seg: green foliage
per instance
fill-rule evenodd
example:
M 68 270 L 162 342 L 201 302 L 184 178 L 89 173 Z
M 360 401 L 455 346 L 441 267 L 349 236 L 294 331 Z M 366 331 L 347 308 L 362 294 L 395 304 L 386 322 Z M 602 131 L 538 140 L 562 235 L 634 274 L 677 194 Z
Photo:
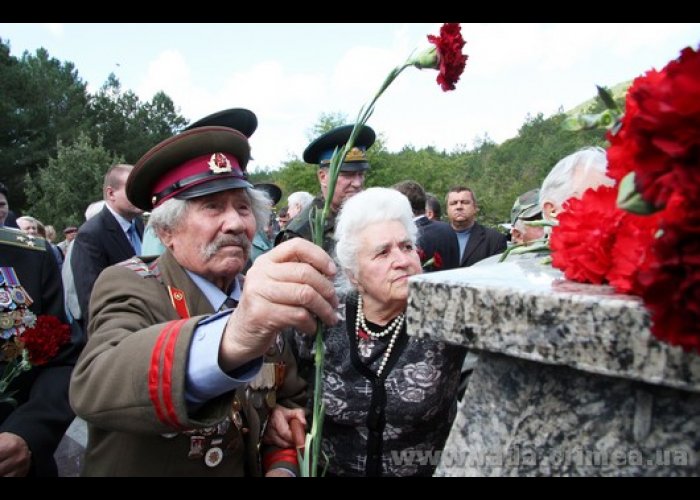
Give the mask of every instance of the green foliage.
M 86 84 L 82 82 L 72 63 L 68 62 L 63 63 L 51 57 L 45 49 L 38 49 L 34 55 L 25 52 L 21 59 L 11 56 L 8 44 L 0 39 L 0 113 L 0 121 L 2 129 L 0 136 L 0 179 L 7 184 L 10 191 L 10 204 L 13 209 L 21 208 L 25 202 L 22 183 L 25 173 L 33 173 L 46 166 L 50 157 L 55 154 L 58 140 L 71 143 L 77 136 L 84 122 L 87 99 Z
M 142 103 L 134 92 L 130 90 L 123 92 L 119 81 L 114 74 L 110 74 L 104 85 L 90 100 L 88 116 L 90 134 L 94 141 L 101 135 L 103 145 L 107 150 L 124 156 L 126 161 L 133 164 L 147 151 L 156 144 L 174 134 L 186 124 L 186 120 L 178 114 L 171 99 L 162 92 L 156 93 L 151 101 Z
M 25 178 L 38 178 L 37 173 L 49 165 L 49 159 L 56 157 L 58 144 L 72 144 L 82 134 L 88 134 L 93 143 L 102 145 L 112 155 L 123 157 L 127 162 L 134 163 L 151 147 L 181 129 L 186 123 L 169 97 L 163 92 L 156 93 L 151 101 L 143 102 L 131 91 L 122 92 L 118 79 L 113 74 L 95 95 L 88 94 L 86 86 L 72 63 L 51 58 L 45 48 L 38 49 L 34 55 L 25 52 L 21 58 L 11 56 L 9 43 L 0 39 L 0 180 L 8 186 L 10 207 L 19 213 L 26 212 L 27 199 L 24 194 L 32 188 L 24 184 Z
M 151 101 L 143 102 L 130 90 L 123 91 L 119 80 L 112 73 L 97 94 L 89 95 L 73 64 L 52 59 L 44 48 L 31 55 L 25 52 L 21 58 L 11 57 L 9 43 L 0 39 L 0 180 L 9 186 L 11 207 L 22 214 L 28 198 L 32 215 L 55 225 L 80 223 L 86 204 L 101 197 L 102 176 L 115 157 L 133 163 L 152 146 L 182 129 L 187 124 L 170 98 L 161 91 Z M 426 148 L 407 147 L 396 153 L 386 151 L 384 134 L 379 132 L 377 140 L 368 153 L 372 166 L 367 175 L 366 186 L 390 186 L 402 180 L 413 179 L 443 202 L 449 187 L 466 185 L 475 191 L 480 209 L 479 221 L 491 226 L 507 220 L 513 201 L 520 194 L 539 185 L 558 160 L 584 146 L 605 145 L 604 130 L 596 129 L 572 132 L 562 129 L 562 123 L 573 114 L 597 114 L 612 105 L 608 93 L 621 109 L 629 82 L 624 82 L 582 104 L 566 114 L 562 112 L 546 119 L 542 115 L 528 116 L 516 137 L 497 146 L 485 133 L 470 150 L 462 147 L 449 152 Z M 300 190 L 318 194 L 317 167 L 292 158 L 276 171 L 266 169 L 251 175 L 251 182 L 275 182 L 283 191 L 282 207 L 289 193 Z M 308 132 L 309 141 L 334 127 L 349 123 L 348 117 L 340 112 L 322 113 Z
M 307 137 L 311 143 L 311 141 L 325 133 L 337 127 L 348 124 L 348 118 L 346 114 L 339 112 L 332 112 L 330 113 L 323 113 L 319 116 L 318 120 L 307 133 Z
M 27 174 L 25 181 L 27 198 L 30 204 L 28 213 L 46 224 L 52 224 L 58 229 L 71 225 L 79 226 L 84 220 L 84 211 L 90 203 L 102 199 L 103 178 L 110 165 L 124 162 L 123 157 L 116 157 L 105 149 L 99 140 L 96 144 L 85 134 L 80 134 L 76 141 L 66 146 L 59 142 L 56 157 L 49 160 L 47 167 L 39 170 L 34 174 Z
M 372 166 L 366 177 L 365 187 L 390 186 L 402 180 L 413 180 L 423 185 L 426 190 L 436 195 L 443 204 L 443 214 L 445 195 L 450 188 L 459 185 L 466 185 L 474 190 L 480 210 L 479 222 L 492 226 L 509 220 L 509 213 L 515 199 L 520 194 L 540 185 L 548 172 L 560 159 L 585 146 L 596 145 L 605 146 L 604 130 L 592 130 L 573 132 L 563 130 L 561 126 L 566 117 L 563 112 L 546 119 L 540 114 L 533 117 L 528 116 L 516 137 L 497 145 L 485 135 L 470 151 L 463 148 L 451 152 L 439 151 L 433 148 L 418 149 L 407 147 L 397 153 L 388 153 L 379 139 L 367 153 Z M 281 187 L 286 195 L 294 191 L 303 190 L 316 194 L 319 190 L 314 168 L 297 160 L 286 162 L 281 169 L 273 173 L 272 178 Z

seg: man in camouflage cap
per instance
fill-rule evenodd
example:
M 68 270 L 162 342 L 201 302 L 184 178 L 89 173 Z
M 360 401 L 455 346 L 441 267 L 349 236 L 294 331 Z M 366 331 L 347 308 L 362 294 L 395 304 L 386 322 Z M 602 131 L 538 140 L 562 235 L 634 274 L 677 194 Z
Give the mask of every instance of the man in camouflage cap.
M 513 243 L 527 245 L 532 241 L 542 237 L 544 233 L 544 228 L 526 224 L 528 222 L 542 219 L 542 211 L 539 204 L 539 188 L 535 188 L 517 197 L 511 210 L 511 238 Z

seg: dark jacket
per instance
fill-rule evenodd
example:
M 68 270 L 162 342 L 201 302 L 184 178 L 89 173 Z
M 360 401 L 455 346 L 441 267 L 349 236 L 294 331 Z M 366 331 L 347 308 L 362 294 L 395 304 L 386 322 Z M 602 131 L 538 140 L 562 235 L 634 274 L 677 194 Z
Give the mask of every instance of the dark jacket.
M 507 237 L 496 230 L 482 226 L 478 223 L 474 223 L 471 234 L 460 263 L 460 267 L 468 267 L 483 259 L 502 252 L 506 250 L 507 244 Z
M 32 454 L 31 476 L 57 476 L 57 469 L 53 455 L 64 434 L 74 417 L 68 398 L 68 391 L 70 376 L 81 346 L 79 331 L 74 329 L 71 342 L 63 347 L 55 358 L 45 365 L 35 367 L 16 378 L 7 391 L 19 391 L 13 395 L 19 405 L 15 408 L 7 403 L 0 403 L 0 432 L 11 432 L 23 438 L 27 443 Z M 42 246 L 33 248 L 12 242 L 12 234 L 23 235 L 10 229 L 0 228 L 0 267 L 13 267 L 21 285 L 33 301 L 29 309 L 36 315 L 52 315 L 66 323 L 61 278 L 56 261 L 44 240 L 35 239 Z M 0 372 L 4 371 L 5 364 L 0 362 Z
M 283 242 L 297 237 L 301 237 L 309 241 L 313 242 L 310 220 L 310 214 L 313 206 L 318 210 L 322 210 L 325 202 L 323 196 L 317 196 L 306 208 L 291 220 L 285 229 L 279 232 L 275 238 L 274 244 L 276 246 Z M 325 222 L 322 248 L 330 255 L 333 256 L 335 241 L 333 240 L 336 214 L 330 213 Z
M 82 225 L 74 241 L 70 264 L 72 268 L 77 296 L 83 318 L 83 325 L 87 325 L 90 296 L 95 282 L 102 270 L 111 265 L 127 260 L 134 255 L 133 247 L 119 223 L 106 206 L 100 212 Z M 143 222 L 138 219 L 137 226 L 139 236 L 143 238 Z
M 422 260 L 427 260 L 435 257 L 436 252 L 440 254 L 441 266 L 432 265 L 424 267 L 424 272 L 428 272 L 451 269 L 459 267 L 459 246 L 457 238 L 454 231 L 449 224 L 439 221 L 433 221 L 424 216 L 415 221 L 419 231 L 417 244 L 424 257 Z

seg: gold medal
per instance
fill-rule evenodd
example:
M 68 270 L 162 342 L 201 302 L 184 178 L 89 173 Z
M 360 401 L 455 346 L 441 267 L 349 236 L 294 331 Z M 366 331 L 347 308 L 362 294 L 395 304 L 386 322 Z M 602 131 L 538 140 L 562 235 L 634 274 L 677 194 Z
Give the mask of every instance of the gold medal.
M 0 313 L 0 330 L 6 330 L 10 328 L 14 325 L 14 320 L 10 313 Z

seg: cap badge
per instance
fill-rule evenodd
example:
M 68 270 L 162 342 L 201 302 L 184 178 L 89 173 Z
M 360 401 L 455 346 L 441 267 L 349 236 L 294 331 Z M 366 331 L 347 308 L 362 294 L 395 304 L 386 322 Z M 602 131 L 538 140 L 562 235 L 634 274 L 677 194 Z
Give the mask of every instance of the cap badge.
M 225 155 L 221 153 L 213 153 L 208 163 L 210 170 L 215 174 L 226 173 L 230 173 L 232 170 L 231 163 Z
M 357 147 L 353 147 L 347 154 L 345 158 L 345 162 L 353 162 L 366 161 L 367 158 L 364 151 Z

